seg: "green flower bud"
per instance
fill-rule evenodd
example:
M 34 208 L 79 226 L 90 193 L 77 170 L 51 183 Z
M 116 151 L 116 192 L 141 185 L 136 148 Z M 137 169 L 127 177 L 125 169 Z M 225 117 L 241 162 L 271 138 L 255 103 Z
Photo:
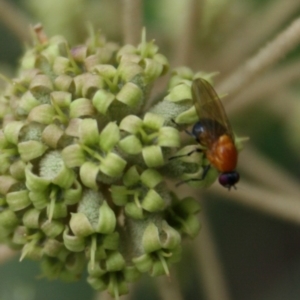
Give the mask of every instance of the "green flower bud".
M 73 183 L 75 179 L 75 175 L 73 171 L 65 166 L 61 153 L 57 151 L 52 151 L 47 153 L 45 157 L 41 160 L 40 165 L 40 173 L 41 177 L 46 178 L 51 180 L 51 182 L 61 187 L 62 188 L 68 189 Z
M 163 178 L 160 173 L 153 169 L 147 169 L 141 174 L 140 178 L 142 183 L 148 187 L 149 188 L 153 188 L 157 185 L 163 181 Z
M 133 135 L 129 135 L 121 140 L 118 144 L 122 151 L 123 151 L 126 153 L 131 155 L 135 155 L 141 153 L 142 149 L 142 144 L 139 139 L 135 136 Z
M 32 93 L 38 95 L 44 95 L 50 93 L 53 89 L 53 85 L 50 79 L 47 75 L 39 74 L 38 74 L 31 80 L 29 88 Z
M 94 66 L 92 70 L 94 72 L 95 72 L 101 76 L 105 77 L 103 78 L 107 78 L 111 79 L 115 77 L 117 73 L 117 71 L 115 67 L 111 65 L 107 64 L 99 64 L 95 66 Z
M 80 252 L 84 250 L 85 248 L 85 238 L 83 237 L 73 235 L 69 233 L 69 231 L 68 227 L 66 227 L 63 233 L 63 239 L 65 247 L 69 250 L 73 252 Z
M 178 124 L 191 124 L 196 123 L 199 119 L 198 115 L 197 114 L 194 106 L 193 106 L 188 109 L 185 110 L 176 116 L 175 121 Z M 185 106 L 182 107 L 185 108 Z
M 81 274 L 84 269 L 86 263 L 84 253 L 70 253 L 66 260 L 65 268 L 70 272 L 73 274 Z
M 85 45 L 80 45 L 73 47 L 71 50 L 71 54 L 73 59 L 77 62 L 83 62 L 84 60 L 87 56 L 88 51 L 88 47 Z
M 63 91 L 67 92 L 71 91 L 72 88 L 74 88 L 74 85 L 72 77 L 65 74 L 60 74 L 62 75 L 59 75 L 55 78 L 54 83 L 55 88 L 59 91 Z
M 146 80 L 147 83 L 153 82 L 156 79 L 163 73 L 163 66 L 161 63 L 154 60 L 153 59 L 145 58 L 141 63 L 141 64 L 144 69 Z
M 46 220 L 48 221 L 44 221 L 41 225 L 41 230 L 43 231 L 45 235 L 51 238 L 54 238 L 58 236 L 64 231 L 64 227 L 63 223 L 53 220 L 52 221 Z
M 198 171 L 198 172 L 191 174 L 185 174 L 182 178 L 185 182 L 185 180 L 194 179 L 199 179 L 199 180 L 195 180 L 187 182 L 187 184 L 193 187 L 202 188 L 208 187 L 212 185 L 216 180 L 218 178 L 219 174 L 217 170 L 213 168 L 210 168 L 205 177 L 203 180 L 200 180 L 202 177 L 203 171 L 203 169 Z
M 108 234 L 112 233 L 115 229 L 116 225 L 116 217 L 114 212 L 108 205 L 106 201 L 105 200 L 101 206 L 100 205 L 99 212 L 99 220 L 98 222 L 96 231 L 103 234 Z
M 174 128 L 170 127 L 162 127 L 159 132 L 158 141 L 157 141 L 159 146 L 164 147 L 179 147 L 180 145 L 180 139 L 178 131 Z
M 1 176 L 0 177 L 0 194 L 5 195 L 17 184 L 18 184 L 18 181 L 12 177 L 10 176 L 3 175 Z
M 16 121 L 8 123 L 4 128 L 4 131 L 3 131 L 5 138 L 7 141 L 7 142 L 17 145 L 18 143 L 21 130 L 23 128 L 24 124 L 23 122 L 17 121 Z
M 22 245 L 26 244 L 28 236 L 29 233 L 27 228 L 25 226 L 21 226 L 16 227 L 13 234 L 12 241 L 15 244 Z
M 97 182 L 97 178 L 99 170 L 99 167 L 93 163 L 91 162 L 86 162 L 81 166 L 80 171 L 80 177 L 82 182 L 85 186 L 94 190 L 97 190 L 98 188 Z
M 201 224 L 200 224 L 198 216 L 193 215 L 189 215 L 184 221 L 182 228 L 182 232 L 187 234 L 188 235 L 192 238 L 195 238 L 198 234 L 201 228 Z
M 131 166 L 124 175 L 123 178 L 124 185 L 128 187 L 137 184 L 140 179 L 140 176 L 137 170 L 136 166 Z M 151 173 L 151 172 L 151 170 L 149 174 L 147 170 L 144 172 L 146 172 L 145 174 L 143 173 L 141 177 L 141 179 L 147 186 L 147 179 L 149 176 L 149 183 L 151 182 L 151 178 L 152 178 L 151 174 L 155 175 L 154 176 L 154 178 L 157 174 L 156 172 L 156 174 Z M 149 187 L 152 187 L 150 183 Z M 156 176 L 155 181 L 157 178 Z M 114 187 L 113 185 L 112 188 Z M 146 181 L 145 179 L 146 177 Z
M 119 246 L 120 238 L 119 233 L 117 232 L 112 232 L 114 233 L 104 235 L 102 238 L 102 245 L 101 245 L 104 249 L 111 250 L 117 250 Z
M 165 207 L 165 203 L 161 196 L 153 189 L 150 189 L 147 193 L 143 200 L 142 201 L 142 205 L 141 203 L 142 208 L 149 212 L 156 212 L 164 209 Z
M 101 89 L 95 93 L 93 97 L 92 102 L 97 111 L 104 115 L 106 115 L 108 109 L 112 103 L 115 99 L 115 95 L 111 93 Z
M 123 118 L 119 126 L 120 130 L 122 130 L 127 131 L 127 132 L 132 134 L 136 134 L 142 126 L 143 125 L 143 121 L 139 118 L 133 115 L 126 116 L 128 117 Z
M 183 83 L 181 83 L 173 87 L 170 91 L 170 93 L 163 99 L 166 100 L 171 101 L 177 103 L 175 102 L 180 102 L 188 99 L 192 99 L 191 90 L 191 81 L 188 85 L 186 81 Z
M 92 225 L 86 215 L 80 212 L 78 213 L 71 213 L 70 227 L 75 236 L 81 237 L 85 237 L 90 235 L 94 233 L 95 231 Z
M 146 126 L 146 127 L 156 131 L 160 130 L 163 125 L 164 125 L 164 118 L 158 115 L 151 113 L 146 113 L 143 120 L 143 125 Z
M 26 180 L 26 184 L 27 188 L 31 191 L 41 192 L 46 190 L 48 187 L 50 183 L 50 180 L 46 178 L 44 178 L 37 176 L 31 172 L 31 171 L 33 167 L 31 164 L 27 164 L 27 166 L 25 170 Z
M 128 192 L 126 187 L 124 186 L 119 186 L 113 185 L 111 188 L 111 192 L 113 200 L 116 205 L 121 206 L 125 205 L 128 201 Z
M 41 211 L 34 208 L 31 209 L 26 211 L 24 215 L 23 216 L 22 220 L 24 225 L 28 228 L 33 229 L 38 229 L 40 224 L 40 221 Z
M 162 166 L 164 164 L 164 160 L 161 148 L 158 146 L 147 146 L 149 147 L 144 147 L 142 152 L 143 158 L 146 164 L 149 168 L 153 168 Z
M 49 203 L 51 204 L 47 206 L 47 215 L 50 221 L 52 218 L 57 219 L 67 217 L 68 213 L 66 204 L 61 202 L 58 202 L 54 203 Z M 55 199 L 54 200 L 55 202 Z
M 119 61 L 125 57 L 126 59 L 126 56 L 130 55 L 130 57 L 136 57 L 138 59 L 137 62 L 140 60 L 140 56 L 136 55 L 137 51 L 137 50 L 133 45 L 127 44 L 126 44 L 119 50 L 116 56 L 117 60 Z M 134 61 L 133 59 L 132 61 Z
M 9 229 L 13 231 L 18 224 L 19 222 L 18 218 L 16 214 L 16 213 L 9 209 L 7 209 L 0 212 L 0 226 L 4 228 Z
M 36 97 L 29 91 L 26 91 L 22 96 L 19 103 L 18 113 L 21 114 L 28 115 L 29 112 L 35 107 L 39 105 L 40 105 L 40 103 Z
M 64 190 L 64 193 L 63 200 L 66 205 L 72 205 L 76 204 L 80 201 L 82 194 L 82 187 L 80 183 L 76 180 L 75 180 L 73 185 L 68 189 Z
M 107 289 L 109 294 L 114 297 L 114 298 L 119 299 L 119 295 L 123 295 L 128 293 L 128 287 L 125 281 L 121 278 L 116 275 L 118 274 L 112 273 L 114 274 L 110 274 L 110 278 L 109 283 Z
M 49 203 L 49 196 L 48 191 L 38 191 L 36 192 L 29 192 L 29 197 L 33 205 L 36 209 L 41 210 L 45 208 L 46 208 Z
M 53 64 L 53 72 L 57 75 L 63 74 L 68 72 L 70 68 L 71 64 L 70 65 L 70 60 L 67 58 L 59 56 L 60 57 L 56 57 Z
M 28 120 L 32 122 L 36 122 L 38 123 L 47 125 L 52 123 L 55 116 L 55 110 L 51 105 L 47 104 L 41 104 L 41 105 L 34 107 L 30 112 L 28 116 Z
M 79 138 L 81 143 L 86 145 L 89 146 L 96 144 L 99 138 L 99 134 L 98 130 L 97 121 L 93 119 L 87 118 L 88 119 L 83 119 L 79 126 Z
M 42 258 L 43 254 L 42 248 L 38 246 L 34 243 L 29 243 L 24 246 L 22 250 L 22 254 L 20 258 L 20 261 L 22 261 L 25 257 L 34 260 L 39 260 Z
M 10 162 L 9 155 L 7 154 L 0 154 L 0 174 L 4 174 L 9 170 L 10 166 Z
M 8 147 L 9 145 L 9 143 L 6 138 L 2 129 L 0 131 L 0 149 L 4 149 Z M 6 124 L 5 128 L 7 126 Z M 1 106 L 1 101 L 0 104 Z M 0 119 L 1 121 L 1 117 Z
M 142 98 L 143 100 L 143 95 L 142 91 L 138 86 L 131 82 L 127 82 L 121 89 L 117 95 L 116 94 L 116 99 L 121 102 L 129 106 L 130 107 L 136 107 L 141 104 Z
M 153 263 L 153 261 L 150 255 L 146 254 L 144 254 L 138 257 L 132 259 L 134 260 L 132 260 L 139 272 L 143 273 L 148 272 L 151 270 Z
M 150 276 L 155 277 L 160 276 L 165 274 L 169 275 L 170 274 L 166 273 L 166 263 L 165 265 L 162 261 L 158 260 L 154 260 L 156 261 L 153 261 L 153 263 L 150 273 L 149 271 Z
M 126 82 L 132 81 L 134 77 L 139 76 L 137 75 L 143 74 L 143 68 L 140 66 L 134 61 L 127 59 L 129 58 L 128 55 L 126 60 L 125 57 L 123 57 L 118 68 L 118 72 L 120 77 Z M 138 61 L 141 58 L 137 58 Z M 136 59 L 135 57 L 134 60 Z
M 123 270 L 123 275 L 126 282 L 134 282 L 141 277 L 141 273 L 139 272 L 135 266 L 126 266 Z
M 83 150 L 80 145 L 76 144 L 74 144 L 64 148 L 61 154 L 64 162 L 65 163 L 67 167 L 71 168 L 81 166 L 84 162 L 85 164 L 85 155 Z
M 91 75 L 90 74 L 88 80 L 84 81 L 84 83 L 82 87 L 82 96 L 86 98 L 89 98 L 94 95 L 95 92 L 101 88 L 104 88 L 104 80 L 99 75 L 95 74 Z
M 201 209 L 199 202 L 194 199 L 190 197 L 186 197 L 188 198 L 185 198 L 180 201 L 178 200 L 174 201 L 175 205 L 171 207 L 174 210 L 178 213 L 180 213 L 183 215 L 194 214 L 198 213 Z M 176 197 L 174 195 L 172 196 Z M 175 199 L 177 198 L 173 198 Z
M 54 91 L 50 94 L 51 96 L 51 103 L 57 110 L 58 106 L 60 108 L 69 108 L 70 105 L 72 101 L 72 95 L 70 92 L 62 91 Z
M 107 152 L 111 151 L 116 144 L 117 144 L 120 139 L 120 134 L 119 129 L 116 123 L 112 122 L 110 122 L 102 131 L 99 137 L 99 145 L 103 151 Z
M 179 201 L 175 195 L 173 195 L 172 206 L 168 209 L 167 214 L 167 219 L 170 224 L 180 232 L 189 236 L 192 238 L 196 237 L 199 231 L 201 226 L 198 217 L 195 215 L 201 210 L 199 203 L 194 199 L 189 197 Z
M 42 139 L 45 144 L 54 149 L 56 149 L 58 146 L 59 142 L 63 136 L 64 134 L 63 130 L 58 126 L 54 124 L 49 124 L 44 130 L 42 135 Z
M 147 227 L 143 235 L 142 244 L 144 249 L 146 253 L 150 253 L 158 250 L 162 248 L 161 242 L 160 239 L 160 235 L 157 227 L 154 223 L 150 223 Z
M 119 252 L 115 251 L 109 254 L 106 260 L 106 267 L 107 271 L 112 272 L 114 272 L 122 270 L 125 266 L 125 261 L 123 257 Z
M 127 216 L 129 216 L 134 219 L 138 219 L 139 220 L 144 219 L 144 215 L 143 208 L 141 206 L 137 206 L 137 204 L 135 203 L 127 203 L 125 206 L 125 212 Z
M 172 71 L 172 75 L 170 85 L 172 87 L 178 84 L 177 81 L 178 80 L 180 79 L 182 81 L 183 79 L 192 80 L 194 76 L 194 73 L 190 68 L 183 66 L 176 68 L 173 70 Z M 173 79 L 175 79 L 175 83 L 173 83 Z
M 99 170 L 106 175 L 110 177 L 115 178 L 121 175 L 126 165 L 126 161 L 116 154 L 111 152 L 103 159 L 103 160 L 99 167 Z
M 103 291 L 107 289 L 107 283 L 101 278 L 99 278 L 90 276 L 87 278 L 87 282 L 91 285 L 91 287 L 94 289 L 98 291 Z
M 162 232 L 164 232 L 163 238 L 161 238 L 161 243 L 163 248 L 168 249 L 172 249 L 176 248 L 180 245 L 181 241 L 181 238 L 179 233 L 173 227 L 169 226 L 167 222 L 163 220 L 162 225 L 162 229 L 161 227 Z
M 55 239 L 50 239 L 48 238 L 45 242 L 43 246 L 43 253 L 48 256 L 53 257 L 57 257 L 64 247 L 63 243 L 62 243 Z
M 39 157 L 40 157 L 46 152 L 47 148 L 43 143 L 36 141 L 35 141 L 31 140 L 33 141 L 28 141 L 19 143 L 18 146 L 18 151 L 23 161 L 27 162 Z
M 31 202 L 27 190 L 23 190 L 21 191 L 11 192 L 6 195 L 6 199 L 7 203 L 9 206 L 13 211 L 18 211 L 23 209 L 31 205 Z
M 90 117 L 94 116 L 96 112 L 94 107 L 92 103 L 89 99 L 85 98 L 79 98 L 71 102 L 70 107 L 70 114 L 69 112 L 70 118 L 73 118 Z

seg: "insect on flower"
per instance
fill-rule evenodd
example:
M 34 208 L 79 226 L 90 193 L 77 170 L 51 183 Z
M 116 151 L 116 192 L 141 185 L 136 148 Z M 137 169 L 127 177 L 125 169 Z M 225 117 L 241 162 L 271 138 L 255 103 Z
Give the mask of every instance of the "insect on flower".
M 193 127 L 192 132 L 190 133 L 203 148 L 194 150 L 185 155 L 190 155 L 195 152 L 203 152 L 210 164 L 205 167 L 201 178 L 190 179 L 182 182 L 179 184 L 191 181 L 204 180 L 211 165 L 220 172 L 219 179 L 219 183 L 230 190 L 239 180 L 239 173 L 235 171 L 237 163 L 238 153 L 234 141 L 233 133 L 229 122 L 219 97 L 211 85 L 206 80 L 199 78 L 193 81 L 191 89 L 192 89 L 192 97 L 199 120 Z M 175 156 L 170 159 L 176 158 Z

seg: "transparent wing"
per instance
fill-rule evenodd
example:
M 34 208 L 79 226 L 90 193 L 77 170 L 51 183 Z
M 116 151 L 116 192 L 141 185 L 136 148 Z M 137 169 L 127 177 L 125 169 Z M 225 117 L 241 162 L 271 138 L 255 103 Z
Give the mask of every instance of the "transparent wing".
M 193 80 L 192 87 L 192 96 L 196 110 L 200 120 L 203 119 L 209 119 L 217 122 L 224 127 L 226 132 L 233 140 L 233 133 L 229 121 L 227 117 L 224 109 L 219 97 L 211 85 L 205 80 L 201 78 Z M 217 134 L 217 132 L 214 133 Z

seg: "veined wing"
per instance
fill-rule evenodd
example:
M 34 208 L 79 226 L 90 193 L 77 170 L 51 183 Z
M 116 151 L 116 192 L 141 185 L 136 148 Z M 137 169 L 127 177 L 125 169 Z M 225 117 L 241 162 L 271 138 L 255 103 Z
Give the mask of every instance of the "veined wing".
M 216 128 L 219 127 L 217 123 L 218 123 L 224 127 L 226 133 L 233 139 L 233 133 L 228 119 L 223 106 L 219 97 L 212 86 L 205 80 L 201 78 L 193 80 L 192 87 L 192 96 L 194 103 L 199 119 L 208 119 L 212 120 L 216 122 Z

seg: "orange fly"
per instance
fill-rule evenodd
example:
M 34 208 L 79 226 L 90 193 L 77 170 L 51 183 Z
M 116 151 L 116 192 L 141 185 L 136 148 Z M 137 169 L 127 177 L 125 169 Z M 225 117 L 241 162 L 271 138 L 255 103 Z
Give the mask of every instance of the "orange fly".
M 204 149 L 196 149 L 186 155 L 190 155 L 196 151 L 203 152 L 210 163 L 204 170 L 201 178 L 197 179 L 190 179 L 184 182 L 200 180 L 204 179 L 211 165 L 220 172 L 219 179 L 219 183 L 223 186 L 229 189 L 234 186 L 239 180 L 239 174 L 235 170 L 237 163 L 238 152 L 234 143 L 234 136 L 229 122 L 219 97 L 211 85 L 205 80 L 201 78 L 194 80 L 191 88 L 192 92 L 192 96 L 199 120 L 193 127 L 191 135 L 195 137 L 196 140 Z

